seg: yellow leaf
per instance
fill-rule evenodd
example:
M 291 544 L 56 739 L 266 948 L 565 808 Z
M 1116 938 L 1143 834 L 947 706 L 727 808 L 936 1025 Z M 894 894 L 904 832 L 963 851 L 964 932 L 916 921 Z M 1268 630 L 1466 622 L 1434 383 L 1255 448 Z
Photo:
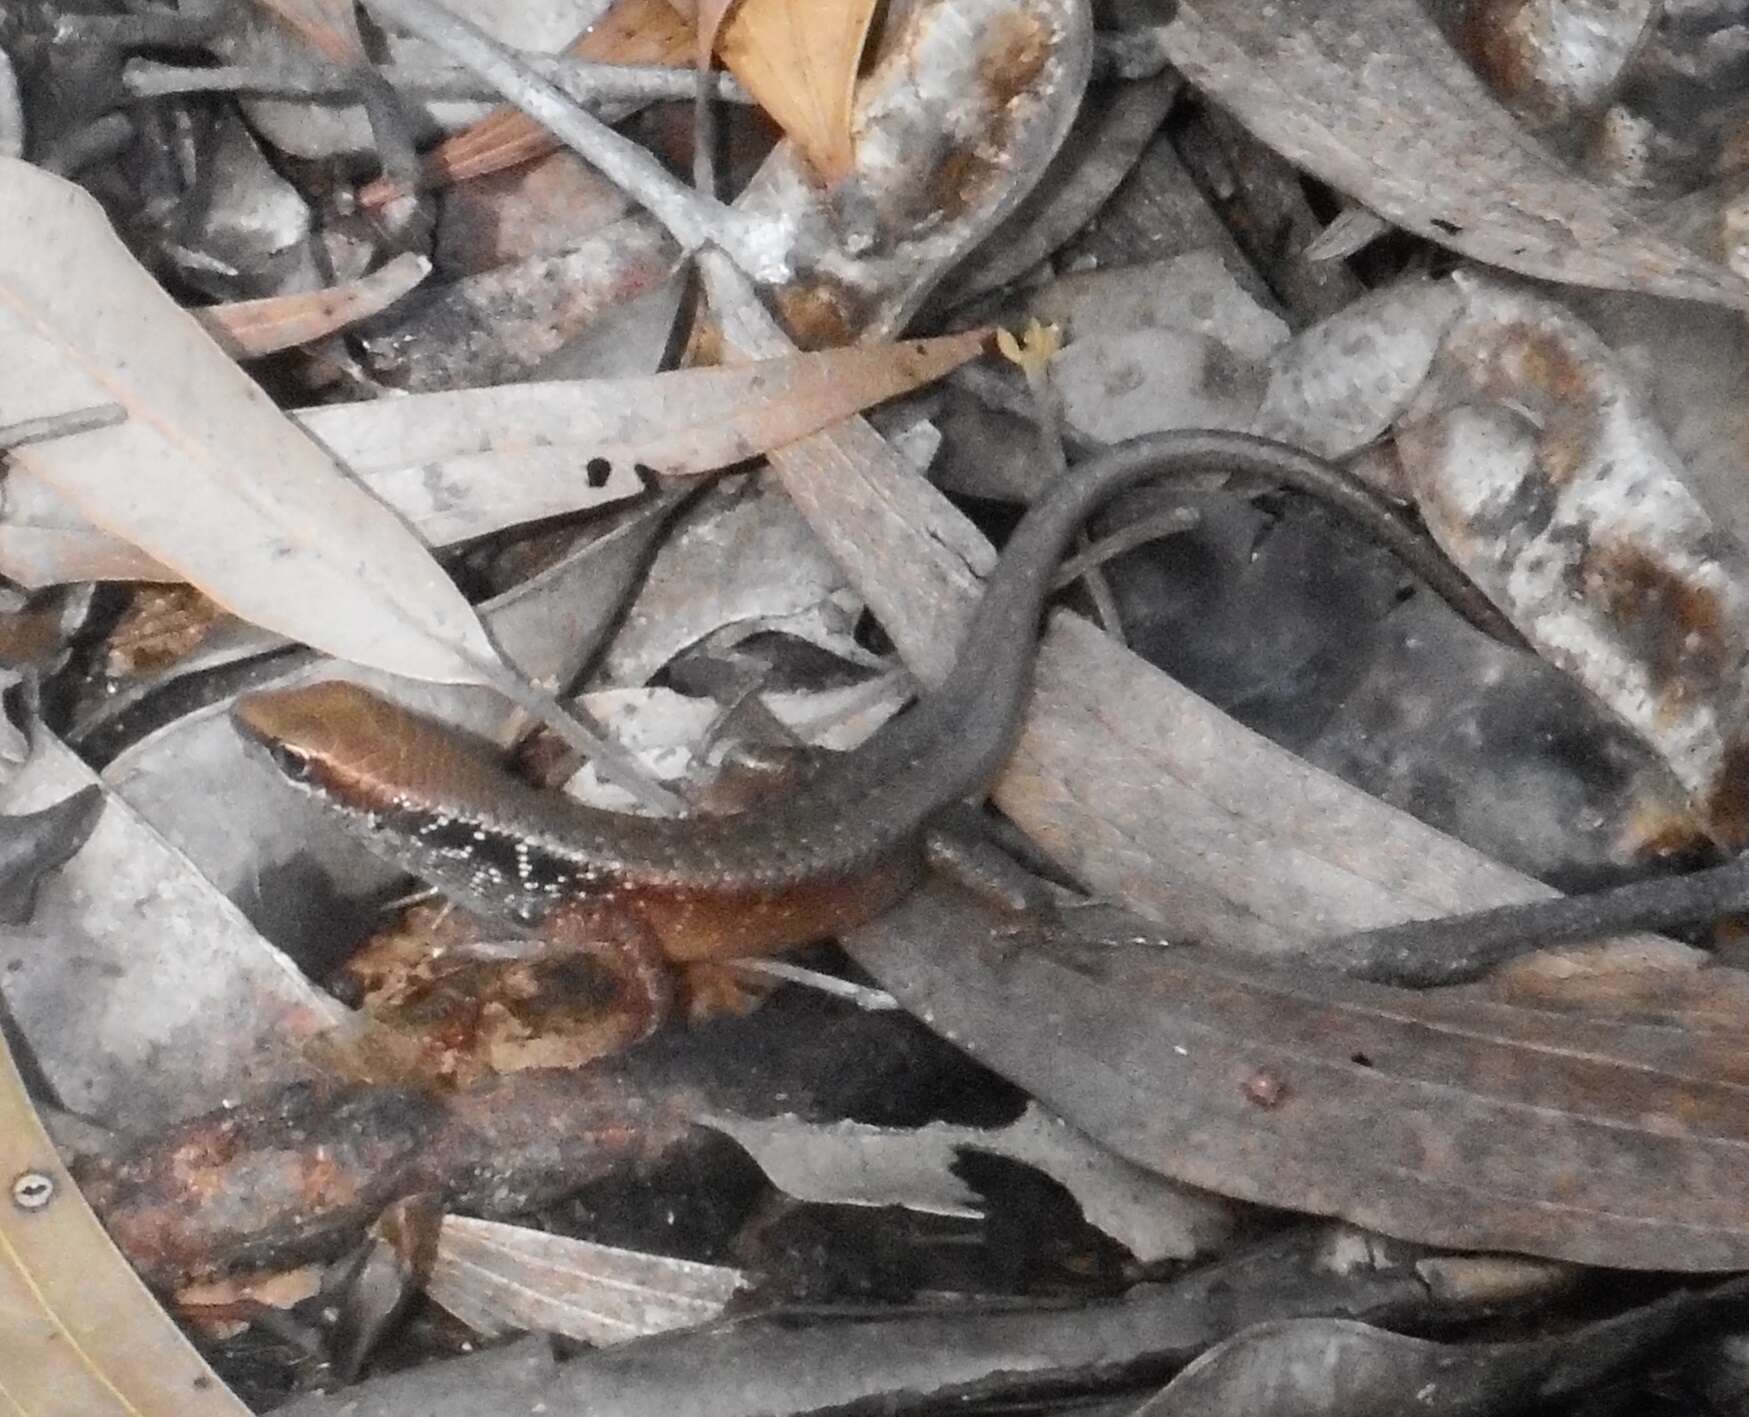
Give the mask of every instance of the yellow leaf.
M 727 66 L 806 157 L 828 186 L 848 174 L 854 163 L 851 122 L 856 77 L 877 0 L 739 0 L 716 35 L 716 48 Z M 710 4 L 721 16 L 722 0 Z
M 478 177 L 544 156 L 559 146 L 549 130 L 514 108 L 506 105 L 440 144 L 422 160 L 424 182 L 436 186 Z M 564 54 L 578 58 L 631 65 L 687 64 L 691 50 L 690 29 L 665 0 L 618 0 L 605 16 L 565 47 Z M 388 178 L 378 178 L 359 190 L 358 201 L 365 207 L 380 206 L 401 194 L 401 189 Z
M 111 1242 L 60 1161 L 27 1096 L 9 1049 L 0 1039 L 0 1178 L 7 1190 L 0 1198 L 0 1406 L 23 1417 L 70 1412 L 90 1417 L 247 1417 L 247 1412 L 180 1333 Z
M 1063 341 L 1060 327 L 1054 324 L 1046 325 L 1034 317 L 1018 338 L 1006 328 L 998 328 L 996 342 L 1000 353 L 1023 370 L 1030 385 L 1037 387 L 1044 377 L 1049 364 L 1062 347 Z

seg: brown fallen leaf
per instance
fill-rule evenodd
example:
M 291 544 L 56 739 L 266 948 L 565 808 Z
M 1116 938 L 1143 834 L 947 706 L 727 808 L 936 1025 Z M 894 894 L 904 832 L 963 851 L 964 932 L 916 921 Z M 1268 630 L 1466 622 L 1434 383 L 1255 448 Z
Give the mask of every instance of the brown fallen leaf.
M 0 1175 L 7 1177 L 8 1195 L 0 1209 L 0 1336 L 0 1367 L 7 1410 L 25 1417 L 65 1413 L 93 1417 L 246 1417 L 248 1409 L 231 1394 L 163 1311 L 110 1240 L 63 1166 L 28 1097 L 9 1048 L 0 1040 Z
M 189 1285 L 177 1291 L 173 1300 L 179 1315 L 208 1341 L 224 1341 L 247 1330 L 255 1313 L 263 1308 L 289 1309 L 318 1295 L 322 1285 L 322 1269 L 308 1264 L 290 1269 L 239 1273 L 222 1279 Z
M 1531 1008 L 1583 1014 L 1591 1018 L 1618 1017 L 1641 1023 L 1656 1023 L 1717 1034 L 1749 1032 L 1749 972 L 1738 968 L 1695 968 L 1675 942 L 1664 942 L 1665 950 L 1599 945 L 1552 950 L 1511 961 L 1471 988 L 1491 999 Z
M 843 178 L 853 167 L 852 104 L 858 70 L 877 0 L 840 0 L 822 5 L 815 0 L 705 0 L 695 7 L 699 49 L 694 62 L 706 65 L 713 47 L 762 108 L 794 142 L 828 187 Z M 683 0 L 675 0 L 677 10 L 693 8 Z
M 1017 943 L 1007 923 L 968 896 L 936 886 L 846 940 L 856 960 L 931 1026 L 1120 1155 L 1178 1180 L 1248 1201 L 1346 1219 L 1393 1236 L 1452 1248 L 1514 1251 L 1579 1263 L 1652 1270 L 1717 1271 L 1749 1267 L 1749 1198 L 1741 1183 L 1749 1151 L 1749 1062 L 1735 1033 L 1573 1017 L 1443 991 L 1411 992 L 1189 948 L 1166 948 L 1146 922 L 1112 922 L 1093 940 L 1059 924 Z
M 777 357 L 729 367 L 695 368 L 617 379 L 531 383 L 449 391 L 308 410 L 297 417 L 303 426 L 359 473 L 368 484 L 423 527 L 428 514 L 395 486 L 436 463 L 451 471 L 472 457 L 492 457 L 498 496 L 514 501 L 524 494 L 513 459 L 541 449 L 567 450 L 598 482 L 637 463 L 661 473 L 680 475 L 706 472 L 768 452 L 862 409 L 930 382 L 978 355 L 988 339 L 987 331 L 975 330 L 949 336 Z M 562 493 L 552 493 L 545 516 L 561 508 Z M 528 518 L 494 513 L 500 526 Z
M 235 360 L 251 359 L 313 341 L 381 312 L 419 284 L 431 271 L 431 262 L 424 256 L 403 252 L 366 277 L 322 290 L 197 308 L 190 312 L 210 336 Z
M 618 0 L 605 17 L 566 46 L 564 53 L 573 57 L 616 63 L 686 65 L 693 54 L 692 26 L 663 0 Z M 507 105 L 436 146 L 422 161 L 421 181 L 428 186 L 447 185 L 527 162 L 553 151 L 559 144 L 545 128 Z M 377 207 L 403 194 L 402 186 L 387 178 L 378 178 L 359 190 L 358 201 L 365 207 Z
M 1413 0 L 1359 0 L 1349 4 L 1284 8 L 1261 0 L 1186 0 L 1161 33 L 1173 63 L 1277 152 L 1408 230 L 1476 259 L 1549 280 L 1632 290 L 1749 308 L 1749 287 L 1739 277 L 1654 234 L 1613 194 L 1576 176 L 1499 104 Z
M 451 544 L 514 525 L 619 501 L 644 489 L 639 467 L 667 475 L 703 474 L 760 455 L 941 376 L 980 353 L 987 335 L 973 331 L 936 339 L 851 347 L 722 367 L 677 370 L 634 378 L 504 385 L 322 407 L 291 416 L 434 547 Z M 35 477 L 16 478 L 0 526 L 0 570 L 33 587 L 69 579 L 175 579 L 174 573 L 98 531 Z
M 0 396 L 0 423 L 108 402 L 125 407 L 130 417 L 120 425 L 19 450 L 16 461 L 76 503 L 84 515 L 193 581 L 240 617 L 349 659 L 413 677 L 452 682 L 484 682 L 497 656 L 469 605 L 403 522 L 347 479 L 331 458 L 285 417 L 125 250 L 96 202 L 74 185 L 18 160 L 0 161 L 0 342 L 12 371 Z
M 351 0 L 255 0 L 331 62 L 344 68 L 367 64 L 370 60 L 357 27 L 355 7 Z

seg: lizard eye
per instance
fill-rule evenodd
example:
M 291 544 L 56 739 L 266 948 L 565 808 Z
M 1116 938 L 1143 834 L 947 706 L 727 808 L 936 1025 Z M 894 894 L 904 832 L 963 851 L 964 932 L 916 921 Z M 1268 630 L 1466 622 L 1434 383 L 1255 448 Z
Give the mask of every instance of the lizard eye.
M 275 743 L 269 751 L 274 764 L 283 775 L 294 782 L 306 782 L 312 777 L 313 760 L 310 754 L 301 749 L 286 743 Z

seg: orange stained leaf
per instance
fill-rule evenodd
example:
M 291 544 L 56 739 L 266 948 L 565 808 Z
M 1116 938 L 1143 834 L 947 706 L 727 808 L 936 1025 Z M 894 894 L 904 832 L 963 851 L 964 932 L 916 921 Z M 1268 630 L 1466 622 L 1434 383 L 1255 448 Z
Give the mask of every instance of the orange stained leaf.
M 419 283 L 432 270 L 429 259 L 404 252 L 368 276 L 320 290 L 214 305 L 189 311 L 202 326 L 235 360 L 254 358 L 319 339 L 384 310 Z
M 691 25 L 664 0 L 619 0 L 599 22 L 569 43 L 563 52 L 573 57 L 612 63 L 685 65 L 690 62 L 693 45 Z M 423 176 L 427 186 L 440 186 L 484 175 L 533 160 L 554 150 L 559 144 L 545 128 L 507 104 L 434 148 L 423 160 Z M 403 194 L 399 185 L 380 177 L 359 190 L 358 201 L 365 207 L 379 206 Z
M 272 14 L 331 62 L 346 69 L 369 61 L 357 24 L 354 0 L 255 0 L 258 5 Z
M 697 8 L 700 49 L 712 40 L 727 67 L 801 151 L 828 186 L 850 172 L 855 159 L 851 128 L 855 83 L 877 0 L 702 0 Z

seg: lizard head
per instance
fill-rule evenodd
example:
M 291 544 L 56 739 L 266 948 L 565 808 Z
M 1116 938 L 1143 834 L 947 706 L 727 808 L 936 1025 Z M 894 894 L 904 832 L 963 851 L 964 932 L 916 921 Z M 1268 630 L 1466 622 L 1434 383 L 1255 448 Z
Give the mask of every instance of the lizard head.
M 336 680 L 258 693 L 239 700 L 232 717 L 243 737 L 281 778 L 306 793 L 353 812 L 390 812 L 432 795 L 457 796 L 497 772 L 478 747 L 456 731 L 415 714 L 357 684 Z

